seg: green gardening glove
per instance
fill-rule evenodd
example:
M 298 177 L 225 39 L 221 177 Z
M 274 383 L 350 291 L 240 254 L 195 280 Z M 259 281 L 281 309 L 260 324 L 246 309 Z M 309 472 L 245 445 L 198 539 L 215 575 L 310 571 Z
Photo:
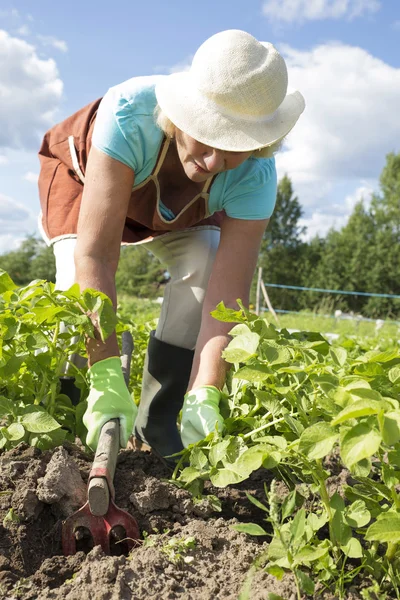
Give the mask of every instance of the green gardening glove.
M 102 426 L 111 419 L 119 417 L 120 425 L 120 446 L 125 448 L 133 430 L 134 423 L 137 413 L 137 408 L 129 392 L 124 379 L 120 357 L 111 357 L 95 363 L 89 370 L 90 391 L 87 400 L 88 405 L 83 417 L 83 422 L 88 431 L 86 442 L 91 449 L 96 450 Z
M 186 447 L 201 440 L 216 429 L 216 423 L 218 423 L 218 430 L 221 431 L 224 425 L 224 421 L 219 411 L 219 404 L 221 397 L 221 393 L 215 386 L 202 386 L 187 393 L 185 396 L 182 412 L 181 427 L 181 437 L 183 445 Z

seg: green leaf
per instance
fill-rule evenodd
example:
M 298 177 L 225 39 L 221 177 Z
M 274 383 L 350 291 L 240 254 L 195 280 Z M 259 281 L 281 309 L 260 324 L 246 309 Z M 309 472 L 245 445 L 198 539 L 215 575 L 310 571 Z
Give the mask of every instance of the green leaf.
M 396 465 L 394 466 L 400 467 L 400 448 L 398 448 L 388 452 L 388 461 L 390 465 Z
M 291 361 L 292 357 L 289 349 L 283 346 L 273 345 L 271 343 L 264 341 L 262 344 L 262 355 L 264 360 L 266 360 L 269 365 L 274 365 L 287 363 Z
M 208 462 L 207 456 L 205 454 L 201 449 L 201 448 L 196 447 L 191 451 L 190 458 L 190 465 L 195 468 L 201 471 L 207 466 Z
M 3 416 L 12 415 L 14 411 L 14 405 L 11 400 L 8 399 L 3 396 L 0 396 L 0 416 Z
M 345 555 L 351 558 L 361 558 L 363 555 L 363 551 L 359 540 L 353 537 L 344 545 L 341 545 L 341 549 Z
M 292 490 L 294 491 L 290 492 L 283 502 L 282 504 L 281 511 L 281 515 L 282 521 L 283 521 L 290 516 L 291 516 L 296 506 L 296 490 Z
M 315 585 L 311 578 L 306 574 L 302 571 L 298 569 L 295 569 L 295 574 L 298 579 L 301 590 L 310 595 L 314 593 L 315 587 Z
M 245 334 L 239 335 L 233 339 L 222 353 L 222 357 L 229 363 L 236 363 L 245 362 L 256 354 L 260 338 L 258 334 L 250 332 Z
M 377 414 L 387 406 L 385 403 L 374 400 L 362 399 L 364 400 L 359 400 L 347 406 L 331 421 L 331 425 L 335 426 L 348 420 L 352 419 L 356 419 L 361 417 L 370 415 Z
M 3 520 L 3 527 L 6 527 L 6 523 L 9 521 L 10 522 L 16 522 L 16 523 L 20 522 L 20 518 L 13 508 L 11 507 L 8 511 Z
M 285 570 L 277 564 L 270 564 L 265 567 L 265 571 L 276 578 L 276 579 L 281 580 L 285 574 Z M 268 600 L 285 600 L 283 597 L 276 594 L 272 592 L 268 592 Z
M 375 350 L 368 352 L 362 357 L 365 362 L 376 362 L 383 363 L 392 361 L 393 359 L 400 358 L 399 350 L 394 349 L 383 352 L 378 351 L 380 350 Z
M 195 468 L 191 466 L 190 466 L 183 469 L 179 476 L 179 481 L 182 481 L 186 483 L 190 483 L 197 479 L 200 475 L 200 472 Z
M 290 428 L 296 435 L 300 437 L 302 434 L 304 430 L 304 426 L 296 419 L 290 415 L 286 414 L 285 413 L 284 418 L 284 419 L 287 424 Z
M 29 438 L 29 444 L 34 447 L 36 447 L 43 451 L 49 450 L 61 445 L 66 438 L 68 432 L 64 429 L 57 429 L 53 431 L 48 433 L 39 433 L 41 434 L 32 433 Z
M 83 293 L 83 297 L 85 305 L 90 313 L 97 315 L 96 321 L 101 340 L 104 342 L 115 330 L 118 321 L 110 298 L 105 294 L 96 290 L 88 288 Z
M 231 526 L 231 528 L 239 532 L 244 533 L 251 535 L 258 536 L 267 535 L 267 533 L 262 527 L 257 524 L 253 523 L 243 523 Z
M 235 337 L 241 335 L 247 335 L 252 332 L 248 325 L 243 323 L 244 324 L 239 324 L 235 326 L 228 332 L 231 337 Z
M 326 556 L 329 550 L 329 546 L 325 541 L 316 546 L 305 545 L 299 552 L 297 552 L 294 558 L 294 566 L 312 562 L 321 558 L 324 556 Z
M 296 514 L 294 518 L 291 522 L 289 528 L 291 536 L 290 537 L 290 543 L 294 544 L 299 542 L 304 535 L 305 527 L 305 509 L 301 508 Z
M 234 378 L 252 382 L 257 383 L 261 382 L 265 380 L 272 375 L 270 368 L 266 366 L 257 364 L 249 364 L 243 367 L 242 367 L 235 372 L 233 376 Z
M 238 483 L 242 481 L 247 478 L 247 475 L 242 475 L 230 469 L 226 468 L 219 469 L 213 468 L 210 473 L 210 480 L 215 487 L 223 488 L 231 484 Z
M 314 513 L 310 513 L 307 518 L 307 524 L 311 529 L 314 534 L 316 532 L 320 530 L 328 521 L 328 516 L 325 511 L 322 515 L 318 516 Z
M 7 437 L 9 441 L 16 441 L 20 440 L 24 437 L 25 433 L 25 430 L 23 426 L 19 423 L 13 423 L 7 427 L 6 432 L 6 437 Z
M 357 477 L 368 477 L 372 467 L 372 463 L 370 458 L 366 458 L 354 464 L 350 467 L 350 470 L 351 474 Z
M 339 436 L 338 432 L 325 422 L 321 422 L 313 425 L 303 431 L 300 438 L 299 451 L 307 456 L 310 460 L 314 460 L 322 458 L 329 454 L 334 446 Z
M 223 322 L 240 323 L 245 323 L 248 321 L 244 315 L 243 311 L 239 310 L 230 309 L 225 306 L 224 302 L 220 302 L 217 306 L 215 310 L 211 311 L 211 316 L 216 319 Z
M 379 402 L 382 402 L 382 398 L 379 392 L 366 387 L 359 387 L 351 388 L 347 387 L 348 390 L 353 401 L 363 400 L 367 400 Z
M 208 460 L 212 466 L 217 466 L 217 464 L 227 458 L 227 450 L 231 442 L 231 438 L 227 438 L 213 445 L 209 453 Z
M 391 446 L 396 444 L 400 439 L 400 411 L 393 411 L 385 414 L 383 418 L 382 434 L 383 440 L 386 444 Z
M 390 543 L 388 542 L 396 543 L 400 542 L 400 513 L 392 513 L 389 517 L 389 513 L 385 513 L 383 517 L 371 525 L 366 532 L 365 539 L 368 541 L 377 541 L 383 543 Z
M 50 415 L 44 411 L 39 411 L 26 414 L 21 417 L 21 422 L 24 427 L 28 431 L 32 433 L 47 433 L 52 431 L 61 427 L 61 425 Z
M 358 462 L 375 454 L 378 450 L 382 440 L 380 433 L 365 423 L 359 423 L 348 431 L 341 442 L 341 456 L 344 463 L 348 468 Z
M 261 437 L 257 437 L 254 441 L 258 443 L 262 442 L 263 443 L 269 444 L 281 450 L 285 450 L 286 449 L 288 444 L 285 438 L 284 437 L 276 436 L 259 436 Z
M 350 505 L 350 506 L 346 508 L 345 513 L 344 519 L 348 525 L 354 528 L 359 527 L 363 527 L 368 524 L 371 519 L 371 514 L 367 509 L 364 501 L 360 500 L 357 500 Z
M 347 352 L 344 348 L 338 347 L 334 347 L 336 348 L 330 348 L 329 352 L 335 364 L 341 367 L 346 363 L 347 357 Z
M 260 445 L 256 445 L 249 448 L 242 453 L 231 467 L 237 472 L 241 474 L 246 478 L 254 471 L 258 469 L 262 466 L 264 460 L 270 455 L 270 451 L 268 447 Z
M 17 287 L 14 283 L 9 275 L 4 270 L 0 269 L 0 294 L 4 293 L 4 292 L 13 290 Z
M 389 370 L 388 375 L 389 379 L 393 384 L 398 383 L 400 383 L 400 367 L 398 366 L 396 366 Z
M 259 500 L 251 495 L 247 492 L 246 491 L 246 495 L 248 499 L 248 500 L 260 509 L 268 513 L 269 511 L 267 507 L 262 504 Z
M 344 508 L 345 506 L 344 501 L 336 491 L 330 499 L 330 504 L 333 514 L 333 518 L 331 522 L 332 530 L 336 541 L 342 546 L 347 544 L 352 536 L 352 532 L 350 527 L 345 523 L 344 518 Z
M 388 488 L 392 489 L 400 483 L 400 472 L 390 467 L 386 464 L 382 464 L 382 479 L 384 483 Z

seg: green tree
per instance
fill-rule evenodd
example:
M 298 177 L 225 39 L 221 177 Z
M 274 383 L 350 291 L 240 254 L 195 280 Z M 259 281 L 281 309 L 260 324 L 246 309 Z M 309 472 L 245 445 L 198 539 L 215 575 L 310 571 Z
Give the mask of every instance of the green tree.
M 263 269 L 263 282 L 292 285 L 302 285 L 303 255 L 307 247 L 300 237 L 305 233 L 306 228 L 299 225 L 299 221 L 304 213 L 298 199 L 294 194 L 290 178 L 286 174 L 279 182 L 278 187 L 276 205 L 263 239 L 259 260 L 259 264 Z M 269 288 L 268 293 L 274 307 L 287 310 L 296 309 L 298 305 L 298 295 L 296 291 L 276 288 Z M 254 290 L 252 295 L 254 299 Z
M 356 204 L 347 224 L 339 231 L 330 231 L 326 237 L 323 251 L 319 260 L 309 272 L 308 286 L 355 291 L 400 295 L 400 154 L 396 155 L 392 153 L 387 156 L 386 164 L 380 178 L 380 193 L 374 194 L 369 208 L 363 201 Z M 400 317 L 400 301 L 366 296 L 332 295 L 332 308 L 339 308 L 360 313 L 364 316 L 376 318 Z M 321 302 L 321 297 L 315 294 L 309 298 L 311 302 Z
M 268 250 L 276 246 L 281 246 L 286 248 L 299 246 L 301 243 L 301 236 L 306 232 L 306 228 L 299 226 L 299 221 L 303 214 L 303 211 L 298 199 L 293 193 L 292 183 L 289 177 L 286 175 L 279 181 L 275 209 L 267 229 L 264 236 L 263 245 L 263 250 Z
M 0 268 L 8 272 L 17 285 L 25 285 L 35 279 L 44 279 L 55 282 L 55 262 L 52 249 L 46 246 L 44 242 L 36 238 L 32 235 L 27 237 L 21 244 L 19 248 L 0 256 Z
M 136 247 L 123 247 L 121 250 L 120 260 L 116 276 L 116 285 L 118 293 L 122 292 L 137 297 L 146 297 L 150 298 L 160 295 L 160 288 L 168 279 L 168 275 L 165 267 L 148 251 L 141 245 Z

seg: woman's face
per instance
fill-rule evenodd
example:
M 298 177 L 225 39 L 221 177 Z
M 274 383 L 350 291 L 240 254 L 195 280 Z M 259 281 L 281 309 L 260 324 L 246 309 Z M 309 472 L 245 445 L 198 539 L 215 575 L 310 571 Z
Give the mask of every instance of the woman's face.
M 236 168 L 251 156 L 252 151 L 242 152 L 236 152 L 220 150 L 211 147 L 199 142 L 184 132 L 176 128 L 175 138 L 178 155 L 187 177 L 191 180 L 197 182 L 201 182 L 205 181 L 212 176 L 227 170 Z

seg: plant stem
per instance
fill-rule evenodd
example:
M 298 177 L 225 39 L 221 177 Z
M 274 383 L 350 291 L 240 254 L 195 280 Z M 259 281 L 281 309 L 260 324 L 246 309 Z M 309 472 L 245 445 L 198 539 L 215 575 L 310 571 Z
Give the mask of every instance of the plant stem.
M 295 579 L 295 583 L 296 587 L 297 595 L 298 600 L 301 600 L 302 597 L 300 588 L 298 578 L 294 570 L 293 569 L 293 574 Z
M 282 418 L 276 419 L 266 424 L 255 429 L 248 433 L 243 435 L 243 439 L 246 439 L 257 433 L 266 429 L 274 425 L 286 420 L 283 416 Z
M 398 547 L 398 543 L 388 542 L 388 545 L 387 550 L 385 555 L 388 561 L 391 562 L 395 559 Z

